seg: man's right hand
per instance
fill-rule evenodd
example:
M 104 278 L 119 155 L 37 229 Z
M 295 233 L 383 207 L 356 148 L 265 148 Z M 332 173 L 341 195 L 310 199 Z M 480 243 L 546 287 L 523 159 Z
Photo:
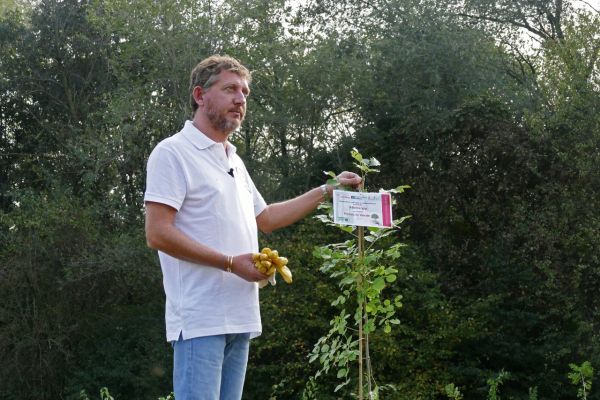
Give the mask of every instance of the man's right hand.
M 254 262 L 252 258 L 252 253 L 248 253 L 233 257 L 233 260 L 231 268 L 231 272 L 235 274 L 245 280 L 251 282 L 257 282 L 269 278 L 269 276 L 259 271 L 255 266 Z

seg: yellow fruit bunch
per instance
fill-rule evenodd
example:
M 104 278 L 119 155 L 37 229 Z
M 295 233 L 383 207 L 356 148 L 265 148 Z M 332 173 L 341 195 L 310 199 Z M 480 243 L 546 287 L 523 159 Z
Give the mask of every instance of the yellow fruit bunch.
M 275 271 L 279 272 L 282 277 L 288 284 L 292 283 L 292 274 L 290 270 L 287 266 L 288 260 L 286 257 L 280 257 L 277 250 L 271 250 L 270 248 L 264 247 L 260 253 L 255 253 L 252 257 L 257 269 L 266 274 L 271 275 L 275 273 Z

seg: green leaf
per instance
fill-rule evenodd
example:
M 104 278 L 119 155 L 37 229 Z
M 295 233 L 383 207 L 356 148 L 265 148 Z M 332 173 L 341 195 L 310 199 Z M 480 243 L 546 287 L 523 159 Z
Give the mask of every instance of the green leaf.
M 344 304 L 346 300 L 347 299 L 343 296 L 341 294 L 338 298 L 331 303 L 332 306 L 337 306 L 339 304 Z
M 355 148 L 353 148 L 351 152 L 351 156 L 356 160 L 362 163 L 363 162 L 363 158 L 360 152 Z
M 324 174 L 330 176 L 334 181 L 335 179 L 337 183 L 336 177 L 337 179 L 337 175 L 332 171 L 323 171 Z
M 373 282 L 372 287 L 375 290 L 379 292 L 385 287 L 385 281 L 383 278 L 379 277 Z
M 343 231 L 348 233 L 352 233 L 354 230 L 354 226 L 344 225 L 338 225 L 339 229 L 341 229 Z
M 340 285 L 347 285 L 352 283 L 355 281 L 355 277 L 351 275 L 345 277 L 340 281 Z
M 341 388 L 349 383 L 349 379 L 347 380 L 346 381 L 342 383 L 335 387 L 334 392 L 336 392 L 340 390 Z
M 369 167 L 363 164 L 357 163 L 353 163 L 355 167 L 359 169 L 361 171 L 365 173 L 368 173 L 369 171 Z
M 406 189 L 410 189 L 411 187 L 407 185 L 403 185 L 392 189 L 388 190 L 388 192 L 395 193 L 403 193 Z
M 327 223 L 331 221 L 328 216 L 323 214 L 318 214 L 320 215 L 316 215 L 314 218 L 319 220 L 320 221 L 324 223 Z
M 373 319 L 369 319 L 367 323 L 364 325 L 364 329 L 365 333 L 370 333 L 375 331 L 376 329 L 376 327 L 375 323 Z
M 401 224 L 406 220 L 412 217 L 411 215 L 407 215 L 409 216 L 404 216 L 400 218 L 393 221 L 393 226 L 397 226 Z
M 347 376 L 348 370 L 344 368 L 343 368 L 339 370 L 338 369 L 337 378 L 339 379 Z

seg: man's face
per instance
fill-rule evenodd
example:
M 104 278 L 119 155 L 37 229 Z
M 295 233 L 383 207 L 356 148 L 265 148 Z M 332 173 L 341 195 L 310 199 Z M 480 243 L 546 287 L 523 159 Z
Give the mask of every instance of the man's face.
M 214 129 L 222 133 L 228 134 L 239 128 L 245 116 L 246 110 L 246 98 L 250 92 L 247 81 L 235 73 L 228 71 L 222 71 L 217 77 L 216 82 L 204 93 L 205 107 L 205 112 Z

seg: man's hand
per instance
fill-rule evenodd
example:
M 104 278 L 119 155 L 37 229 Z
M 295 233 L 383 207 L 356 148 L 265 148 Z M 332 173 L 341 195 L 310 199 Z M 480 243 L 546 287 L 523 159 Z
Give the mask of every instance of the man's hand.
M 356 190 L 361 186 L 362 182 L 362 178 L 358 174 L 348 171 L 344 171 L 337 176 L 336 179 L 338 183 L 336 186 L 330 185 L 327 186 L 327 191 L 330 198 L 333 196 L 333 190 L 338 186 L 343 186 L 350 187 Z
M 269 276 L 261 272 L 256 268 L 253 260 L 252 259 L 252 253 L 248 253 L 233 257 L 233 260 L 231 268 L 231 272 L 235 274 L 245 280 L 251 282 L 257 282 L 269 278 Z

